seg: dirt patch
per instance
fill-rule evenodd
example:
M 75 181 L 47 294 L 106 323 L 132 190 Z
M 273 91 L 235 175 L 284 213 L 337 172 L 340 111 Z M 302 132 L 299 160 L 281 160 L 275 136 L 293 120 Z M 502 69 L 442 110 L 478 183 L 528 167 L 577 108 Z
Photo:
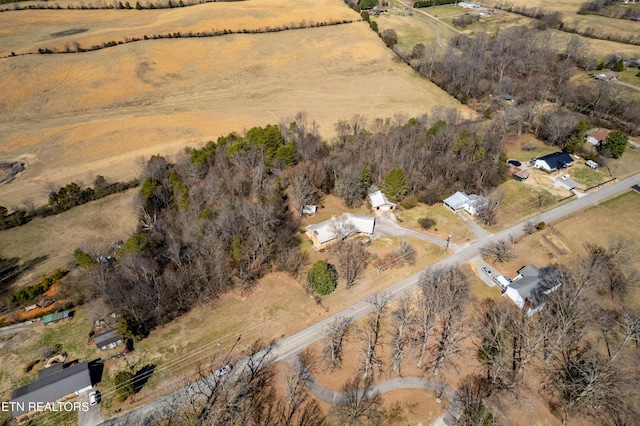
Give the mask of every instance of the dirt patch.
M 11 162 L 0 162 L 0 185 L 5 184 L 12 182 L 19 173 L 25 170 L 25 163 L 20 161 L 15 161 Z
M 68 36 L 82 33 L 88 31 L 88 29 L 68 29 L 70 30 L 66 30 L 50 34 L 52 35 L 50 36 L 54 38 Z

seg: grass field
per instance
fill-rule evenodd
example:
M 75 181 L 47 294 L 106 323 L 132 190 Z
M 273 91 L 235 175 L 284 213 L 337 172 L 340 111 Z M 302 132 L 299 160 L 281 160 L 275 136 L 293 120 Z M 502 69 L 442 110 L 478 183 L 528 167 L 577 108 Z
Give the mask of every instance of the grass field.
M 432 235 L 445 240 L 451 232 L 452 235 L 452 241 L 456 243 L 465 243 L 470 239 L 475 239 L 475 235 L 464 220 L 454 213 L 448 208 L 441 204 L 437 204 L 432 206 L 420 205 L 408 210 L 404 210 L 397 212 L 398 220 L 402 226 Z M 418 220 L 424 217 L 429 217 L 437 223 L 430 229 L 425 231 L 419 225 Z
M 124 193 L 115 194 L 87 204 L 76 207 L 66 212 L 45 218 L 37 218 L 27 224 L 0 232 L 0 255 L 5 258 L 18 257 L 23 262 L 40 257 L 46 257 L 46 259 L 21 276 L 17 284 L 39 281 L 42 275 L 51 272 L 59 267 L 66 267 L 68 263 L 73 262 L 73 251 L 79 247 L 101 251 L 107 249 L 116 241 L 125 239 L 136 230 L 137 220 L 133 201 L 139 189 L 134 188 Z
M 364 21 L 351 24 L 265 34 L 232 35 L 207 39 L 170 39 L 145 41 L 82 54 L 38 55 L 19 56 L 0 60 L 0 91 L 5 95 L 0 104 L 0 160 L 23 159 L 28 167 L 13 183 L 0 187 L 2 205 L 20 205 L 31 200 L 37 204 L 45 199 L 48 184 L 61 185 L 73 180 L 87 182 L 92 174 L 101 174 L 113 180 L 130 178 L 138 174 L 138 159 L 155 154 L 174 155 L 183 147 L 199 145 L 223 134 L 269 123 L 287 122 L 299 111 L 307 112 L 325 138 L 334 137 L 334 122 L 360 114 L 371 120 L 403 112 L 413 116 L 431 112 L 433 106 L 460 108 L 468 117 L 472 113 L 434 85 L 416 76 L 409 67 L 399 62 Z M 29 70 L 29 79 L 24 79 L 25 70 Z

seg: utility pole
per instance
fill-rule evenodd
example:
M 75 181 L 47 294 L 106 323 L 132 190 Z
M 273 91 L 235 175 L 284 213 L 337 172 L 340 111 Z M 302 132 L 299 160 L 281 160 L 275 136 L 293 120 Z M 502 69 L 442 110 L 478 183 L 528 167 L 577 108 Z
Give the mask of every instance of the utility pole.
M 447 252 L 449 248 L 450 244 L 450 241 L 452 237 L 452 233 L 450 232 L 448 236 L 446 245 L 445 250 L 445 252 Z

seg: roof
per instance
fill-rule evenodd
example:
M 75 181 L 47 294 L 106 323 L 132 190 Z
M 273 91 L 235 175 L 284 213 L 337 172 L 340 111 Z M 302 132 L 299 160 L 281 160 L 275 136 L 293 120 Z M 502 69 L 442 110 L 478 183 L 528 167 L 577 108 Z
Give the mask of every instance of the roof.
M 545 295 L 549 290 L 544 283 L 544 278 L 550 273 L 551 269 L 547 268 L 539 268 L 534 265 L 526 265 L 518 271 L 519 275 L 512 282 L 504 293 L 511 298 L 521 309 L 527 300 L 531 300 L 531 307 L 534 309 L 544 302 Z
M 606 129 L 602 129 L 590 135 L 590 137 L 592 137 L 598 141 L 601 142 L 607 139 L 608 135 L 609 135 L 610 131 Z
M 355 230 L 354 233 L 363 233 L 372 234 L 374 229 L 375 221 L 374 217 L 353 214 L 351 213 L 344 213 L 337 218 L 333 218 L 316 224 L 308 225 L 305 230 L 315 232 L 319 243 L 322 244 L 332 240 L 336 238 L 335 231 L 335 226 L 339 220 L 354 226 Z
M 470 198 L 466 193 L 459 191 L 444 200 L 444 203 L 450 207 L 454 210 L 458 210 L 464 208 Z
M 97 347 L 100 348 L 123 339 L 123 337 L 119 335 L 116 329 L 114 329 L 94 336 L 94 342 Z
M 69 318 L 70 311 L 66 311 L 58 312 L 50 314 L 44 315 L 43 318 L 43 324 L 46 324 L 58 321 L 67 318 Z
M 19 404 L 12 404 L 13 415 L 16 417 L 33 411 L 28 406 L 34 407 L 34 403 L 41 403 L 54 402 L 61 398 L 92 386 L 88 365 L 87 361 L 65 368 L 61 368 L 57 366 L 52 367 L 53 371 L 41 378 L 33 382 L 15 390 L 12 395 L 11 402 L 15 402 Z
M 485 197 L 481 195 L 470 194 L 469 196 L 468 194 L 468 199 L 467 204 L 471 207 L 477 208 L 487 201 L 486 197 Z
M 305 214 L 315 214 L 317 211 L 317 206 L 315 205 L 303 205 L 302 208 L 302 213 Z
M 572 157 L 567 153 L 561 152 L 557 152 L 541 157 L 537 158 L 536 161 L 544 161 L 548 165 L 551 170 L 563 168 L 571 165 L 574 161 Z
M 396 205 L 388 200 L 383 193 L 379 190 L 369 194 L 369 197 L 371 201 L 372 207 L 375 208 L 385 205 L 390 205 L 395 207 Z

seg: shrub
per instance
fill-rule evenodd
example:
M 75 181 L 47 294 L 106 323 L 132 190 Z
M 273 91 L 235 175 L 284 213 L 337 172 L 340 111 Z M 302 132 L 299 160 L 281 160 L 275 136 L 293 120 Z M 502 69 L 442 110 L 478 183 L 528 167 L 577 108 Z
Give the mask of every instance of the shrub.
M 117 397 L 116 399 L 120 402 L 124 401 L 130 396 L 134 394 L 133 379 L 133 374 L 127 370 L 116 373 L 113 382 L 116 388 Z
M 96 263 L 97 263 L 96 259 L 92 256 L 78 248 L 74 252 L 74 258 L 79 267 L 83 268 L 87 268 Z
M 403 200 L 401 204 L 402 207 L 406 209 L 410 209 L 418 205 L 419 201 L 416 195 L 412 194 L 408 194 Z
M 330 265 L 326 261 L 319 260 L 313 264 L 307 275 L 307 280 L 313 291 L 319 294 L 324 295 L 330 294 L 336 288 L 336 279 L 335 274 Z
M 417 220 L 422 229 L 428 230 L 429 229 L 430 229 L 437 224 L 436 223 L 434 219 L 428 217 L 424 217 Z
M 543 221 L 539 222 L 537 226 L 536 226 L 538 230 L 542 230 L 545 229 L 546 225 L 547 224 Z
M 29 373 L 32 370 L 34 366 L 40 362 L 40 360 L 38 359 L 28 362 L 23 368 L 23 372 L 25 373 Z

